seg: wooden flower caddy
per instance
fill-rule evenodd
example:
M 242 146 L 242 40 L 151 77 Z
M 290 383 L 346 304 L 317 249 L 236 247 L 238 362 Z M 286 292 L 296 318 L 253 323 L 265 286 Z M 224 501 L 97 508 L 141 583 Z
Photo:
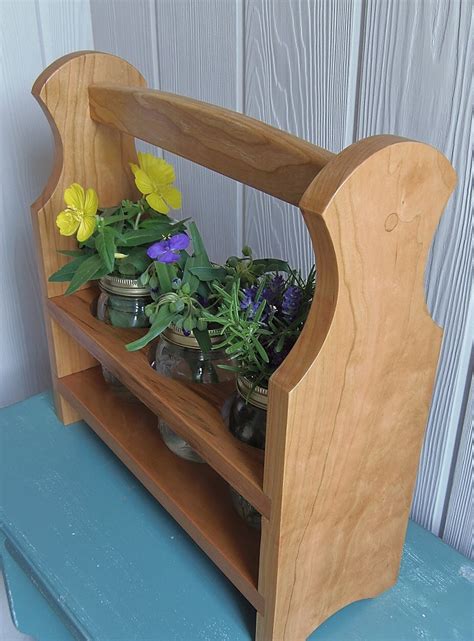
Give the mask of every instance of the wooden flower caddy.
M 51 123 L 56 147 L 54 170 L 43 193 L 32 207 L 38 244 L 57 411 L 65 425 L 83 418 L 258 610 L 256 641 L 302 641 L 329 616 L 352 601 L 378 595 L 396 582 L 442 334 L 426 311 L 423 280 L 428 251 L 437 222 L 455 183 L 455 173 L 446 159 L 429 145 L 393 136 L 377 136 L 357 142 L 337 155 L 246 116 L 180 96 L 147 89 L 142 75 L 126 61 L 108 54 L 80 51 L 57 60 L 41 74 L 32 89 Z M 188 385 L 160 377 L 150 368 L 146 353 L 128 353 L 123 346 L 137 335 L 132 331 L 113 328 L 96 320 L 90 310 L 97 292 L 94 286 L 64 298 L 62 285 L 48 282 L 48 276 L 66 260 L 56 250 L 66 246 L 55 225 L 56 214 L 63 208 L 63 190 L 73 182 L 97 189 L 102 207 L 137 196 L 127 162 L 136 160 L 135 136 L 300 207 L 313 242 L 318 268 L 318 285 L 313 307 L 299 341 L 270 381 L 266 454 L 242 444 L 229 434 L 218 412 L 224 394 L 200 385 Z M 158 413 L 199 452 L 209 465 L 192 464 L 175 457 L 163 444 L 155 426 Z M 227 483 L 231 484 L 263 514 L 261 535 L 241 521 L 230 504 Z M 104 363 L 143 403 L 124 403 L 105 386 L 98 363 Z

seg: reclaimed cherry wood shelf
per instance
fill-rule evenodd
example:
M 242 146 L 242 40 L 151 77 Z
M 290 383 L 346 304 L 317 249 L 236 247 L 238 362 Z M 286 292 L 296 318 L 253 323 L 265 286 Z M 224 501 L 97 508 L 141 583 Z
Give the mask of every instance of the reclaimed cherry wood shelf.
M 142 74 L 121 58 L 96 52 L 78 52 L 59 59 L 40 75 L 32 90 L 50 122 L 55 140 L 55 163 L 51 178 L 31 210 L 36 233 L 57 412 L 65 425 L 84 418 L 257 609 L 256 641 L 302 641 L 330 615 L 353 601 L 378 595 L 396 582 L 442 335 L 426 310 L 423 277 L 429 248 L 438 220 L 457 180 L 451 165 L 436 149 L 419 142 L 385 134 L 359 141 L 337 155 L 244 115 L 176 95 L 147 89 Z M 96 188 L 103 208 L 137 196 L 128 163 L 136 160 L 134 138 L 142 139 L 299 207 L 311 237 L 318 265 L 318 281 L 313 304 L 300 339 L 270 381 L 265 456 L 231 439 L 218 412 L 226 392 L 162 379 L 151 369 L 146 354 L 129 354 L 123 347 L 135 334 L 99 323 L 90 309 L 96 294 L 94 286 L 66 298 L 62 284 L 48 282 L 48 276 L 67 260 L 56 250 L 74 246 L 74 239 L 61 238 L 55 225 L 56 214 L 63 208 L 63 190 L 73 182 Z M 154 426 L 159 413 L 202 454 L 208 465 L 197 465 L 176 459 L 163 445 Z M 261 537 L 239 521 L 230 508 L 226 482 L 238 490 L 263 514 Z M 111 395 L 98 371 L 99 360 L 140 398 L 141 404 L 127 404 Z

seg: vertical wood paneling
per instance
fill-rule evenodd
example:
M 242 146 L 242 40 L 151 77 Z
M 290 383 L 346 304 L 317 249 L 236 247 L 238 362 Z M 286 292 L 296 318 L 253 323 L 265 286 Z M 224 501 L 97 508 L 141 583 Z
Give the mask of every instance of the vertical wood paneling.
M 171 0 L 157 0 L 156 7 L 157 40 L 160 76 L 162 90 L 181 94 L 233 109 L 239 108 L 236 86 L 237 47 L 235 38 L 238 33 L 237 6 L 235 0 L 205 0 L 178 2 Z M 221 260 L 239 250 L 237 243 L 241 222 L 241 213 L 238 209 L 238 187 L 234 181 L 165 152 L 165 157 L 175 164 L 180 188 L 183 192 L 183 207 L 180 217 L 191 217 L 195 219 L 208 245 L 210 256 L 215 260 Z
M 474 450 L 474 383 L 472 377 L 472 366 L 470 372 L 471 383 L 464 418 L 459 448 L 449 500 L 446 521 L 443 536 L 444 540 L 470 558 L 474 558 L 474 501 L 473 472 Z
M 444 152 L 458 172 L 459 186 L 444 215 L 436 235 L 427 272 L 427 295 L 429 307 L 435 319 L 444 326 L 445 332 L 431 412 L 422 456 L 412 514 L 418 522 L 437 532 L 441 523 L 460 410 L 459 396 L 455 387 L 466 378 L 467 359 L 461 348 L 466 323 L 471 277 L 470 264 L 472 259 L 469 172 L 469 154 L 473 144 L 469 134 L 472 102 L 472 76 L 469 70 L 469 38 L 471 19 L 471 3 L 457 0 L 441 0 L 410 2 L 368 0 L 365 12 L 357 138 L 383 132 L 410 137 L 430 143 Z
M 250 0 L 246 3 L 245 18 L 245 113 L 288 131 L 332 151 L 340 151 L 344 146 L 350 60 L 352 16 L 352 0 L 337 0 L 333 2 L 319 2 L 296 0 L 285 2 L 269 0 Z M 251 189 L 245 188 L 244 235 L 246 241 L 258 255 L 273 255 L 289 259 L 293 264 L 307 267 L 315 260 L 308 234 L 298 209 Z

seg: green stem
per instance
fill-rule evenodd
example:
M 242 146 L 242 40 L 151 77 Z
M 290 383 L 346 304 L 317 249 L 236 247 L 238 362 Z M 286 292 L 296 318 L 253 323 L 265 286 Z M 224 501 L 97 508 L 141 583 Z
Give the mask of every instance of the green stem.
M 140 221 L 141 217 L 145 210 L 144 209 L 144 199 L 142 198 L 137 203 L 140 209 L 140 210 L 135 220 L 134 225 L 134 230 L 138 230 L 138 225 Z

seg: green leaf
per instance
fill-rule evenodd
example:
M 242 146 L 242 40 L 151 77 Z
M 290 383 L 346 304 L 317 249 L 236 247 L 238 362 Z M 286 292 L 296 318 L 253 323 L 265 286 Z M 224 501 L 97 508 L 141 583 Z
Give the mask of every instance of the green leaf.
M 189 285 L 189 292 L 187 293 L 193 294 L 196 292 L 199 286 L 199 280 L 196 276 L 192 274 L 191 270 L 195 265 L 196 261 L 196 257 L 192 256 L 188 256 L 184 268 L 182 282 L 183 285 Z
M 211 343 L 208 330 L 199 330 L 197 327 L 193 329 L 193 333 L 197 341 L 202 352 L 209 353 L 212 349 Z
M 253 261 L 253 266 L 261 268 L 263 272 L 279 272 L 281 271 L 286 272 L 290 272 L 291 268 L 287 262 L 283 260 L 270 258 L 265 258 L 261 259 L 257 259 Z
M 189 231 L 193 245 L 193 250 L 196 257 L 203 257 L 209 261 L 208 255 L 203 241 L 195 222 L 190 222 L 188 226 Z
M 125 247 L 123 253 L 129 253 L 126 258 L 116 260 L 115 265 L 119 272 L 125 275 L 143 274 L 152 261 L 147 255 L 145 247 L 137 247 L 128 250 Z
M 70 261 L 63 266 L 49 277 L 49 282 L 66 282 L 71 280 L 80 266 L 90 255 L 82 253 L 82 255 L 74 260 Z
M 84 250 L 78 249 L 76 250 L 58 250 L 58 254 L 59 253 L 63 255 L 72 257 L 87 256 L 87 255 Z
M 150 244 L 161 239 L 166 232 L 168 228 L 164 227 L 159 228 L 143 229 L 134 230 L 134 229 L 125 231 L 122 235 L 121 244 L 125 247 L 131 247 Z
M 100 256 L 105 267 L 111 272 L 113 271 L 115 259 L 114 256 L 116 249 L 114 230 L 109 227 L 104 227 L 102 231 L 97 235 L 95 245 L 96 243 L 96 248 Z
M 220 267 L 212 267 L 197 266 L 189 268 L 189 271 L 194 275 L 198 277 L 200 281 L 210 282 L 216 280 L 223 282 L 227 273 L 225 269 Z
M 70 284 L 65 293 L 68 295 L 73 293 L 81 286 L 98 275 L 105 275 L 106 271 L 104 273 L 105 267 L 99 254 L 93 254 L 84 261 L 75 272 Z
M 169 310 L 169 305 L 164 305 L 159 310 L 147 334 L 139 339 L 127 345 L 126 348 L 129 351 L 136 351 L 144 347 L 162 333 L 172 322 L 175 317 L 176 313 Z
M 155 270 L 159 283 L 161 293 L 168 293 L 173 291 L 172 282 L 172 278 L 170 273 L 170 269 L 167 264 L 160 263 L 159 261 L 155 261 Z

